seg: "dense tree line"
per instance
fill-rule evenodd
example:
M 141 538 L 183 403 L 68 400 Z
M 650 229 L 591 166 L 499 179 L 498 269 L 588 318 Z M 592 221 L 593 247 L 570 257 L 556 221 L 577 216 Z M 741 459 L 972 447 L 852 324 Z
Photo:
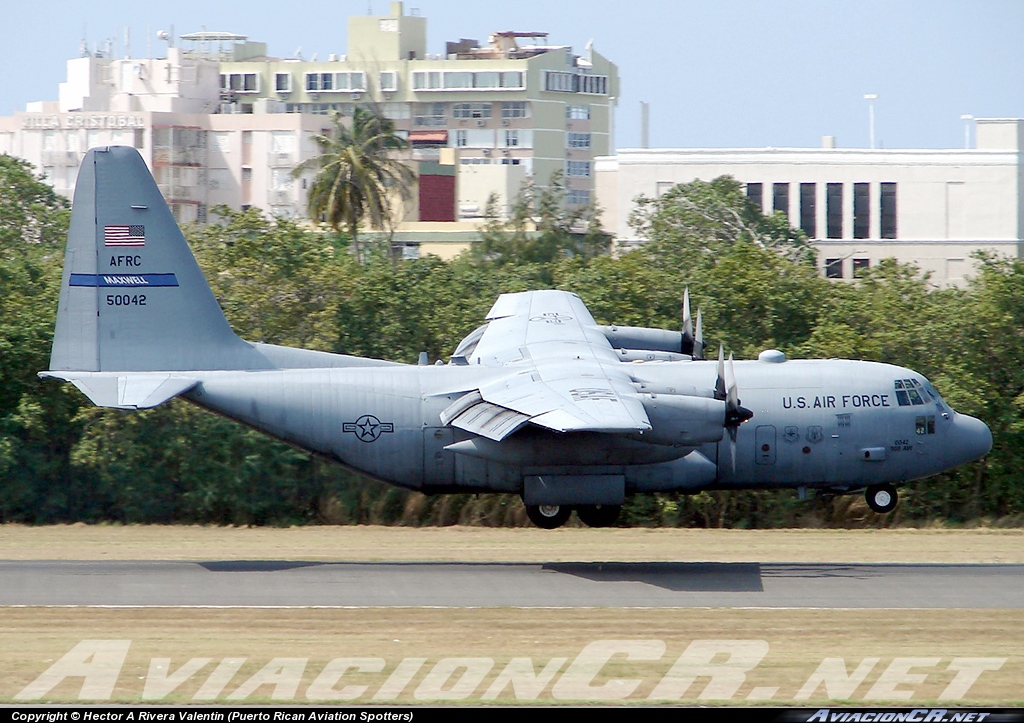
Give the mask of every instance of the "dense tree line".
M 344 232 L 309 229 L 292 221 L 218 208 L 219 222 L 186 230 L 193 249 L 235 330 L 246 339 L 411 362 L 422 352 L 443 360 L 481 320 L 498 293 L 554 286 L 580 293 L 599 322 L 678 328 L 680 296 L 686 286 L 703 307 L 706 337 L 746 358 L 773 346 L 793 357 L 832 356 L 886 361 L 911 367 L 928 376 L 956 409 L 982 417 L 992 428 L 996 445 L 986 460 L 909 486 L 897 511 L 883 518 L 867 513 L 860 496 L 800 500 L 793 492 L 750 491 L 637 497 L 626 504 L 622 524 L 767 527 L 800 524 L 883 524 L 929 520 L 1019 522 L 1024 511 L 1024 490 L 1018 478 L 1024 451 L 1024 261 L 984 256 L 974 278 L 962 289 L 935 289 L 915 268 L 884 262 L 854 283 L 834 283 L 819 277 L 808 241 L 781 216 L 765 217 L 749 204 L 735 180 L 686 183 L 658 199 L 643 199 L 633 220 L 651 242 L 627 253 L 612 254 L 592 215 L 562 212 L 560 184 L 528 190 L 507 221 L 487 223 L 480 246 L 448 263 L 432 257 L 395 263 L 385 243 L 365 236 L 362 262 L 356 261 Z M 392 524 L 526 524 L 519 498 L 501 495 L 424 497 L 365 479 L 177 400 L 158 409 L 135 413 L 95 408 L 70 385 L 35 377 L 48 362 L 69 209 L 23 162 L 0 156 L 0 521 L 207 522 L 225 524 L 379 523 Z

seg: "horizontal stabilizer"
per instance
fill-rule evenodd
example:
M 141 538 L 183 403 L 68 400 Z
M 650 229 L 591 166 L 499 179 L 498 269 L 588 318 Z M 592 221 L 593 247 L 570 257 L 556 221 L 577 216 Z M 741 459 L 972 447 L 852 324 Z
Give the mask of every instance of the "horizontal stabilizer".
M 155 407 L 193 388 L 199 383 L 198 379 L 172 375 L 167 373 L 124 373 L 94 372 L 40 372 L 39 377 L 56 378 L 71 382 L 97 406 L 125 409 L 143 409 Z

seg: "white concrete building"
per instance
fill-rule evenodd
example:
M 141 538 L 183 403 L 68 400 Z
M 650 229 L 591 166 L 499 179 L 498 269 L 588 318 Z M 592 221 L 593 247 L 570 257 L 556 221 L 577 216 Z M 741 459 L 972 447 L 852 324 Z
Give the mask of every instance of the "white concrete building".
M 637 196 L 657 197 L 679 183 L 730 175 L 745 185 L 747 193 L 767 213 L 777 210 L 788 214 L 791 225 L 802 228 L 817 247 L 823 273 L 833 278 L 852 278 L 858 269 L 889 257 L 919 265 L 937 285 L 959 284 L 972 268 L 971 253 L 982 248 L 1017 257 L 1024 248 L 1024 119 L 976 119 L 976 148 L 940 150 L 836 149 L 828 138 L 820 149 L 629 149 L 596 160 L 596 192 L 606 228 L 625 244 L 641 242 L 627 222 Z

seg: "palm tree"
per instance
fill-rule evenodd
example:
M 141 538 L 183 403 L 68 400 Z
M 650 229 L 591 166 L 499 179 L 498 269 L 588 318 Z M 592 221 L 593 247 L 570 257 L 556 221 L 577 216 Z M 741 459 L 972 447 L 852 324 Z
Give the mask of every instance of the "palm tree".
M 393 220 L 389 194 L 396 192 L 403 202 L 411 196 L 410 187 L 415 180 L 415 172 L 394 157 L 393 152 L 405 149 L 409 144 L 395 133 L 393 122 L 380 114 L 358 105 L 354 110 L 351 125 L 345 126 L 339 114 L 333 115 L 334 130 L 332 134 L 313 136 L 322 153 L 299 164 L 292 173 L 297 177 L 310 168 L 318 169 L 307 198 L 310 217 L 323 219 L 336 231 L 343 227 L 350 233 L 357 260 L 362 261 L 363 255 L 358 236 L 359 225 L 365 220 L 371 228 L 380 229 L 390 228 Z

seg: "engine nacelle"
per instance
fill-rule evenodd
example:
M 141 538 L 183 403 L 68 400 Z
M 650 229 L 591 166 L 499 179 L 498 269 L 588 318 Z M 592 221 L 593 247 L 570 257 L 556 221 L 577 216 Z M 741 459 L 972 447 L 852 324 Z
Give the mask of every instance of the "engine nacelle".
M 653 428 L 640 437 L 649 443 L 682 447 L 695 447 L 705 443 L 719 442 L 725 434 L 726 401 L 703 396 L 660 394 L 640 394 L 641 399 Z
M 684 349 L 683 333 L 676 331 L 672 331 L 660 329 L 614 325 L 598 327 L 614 349 L 622 349 L 661 352 L 670 352 L 689 355 L 693 350 Z

